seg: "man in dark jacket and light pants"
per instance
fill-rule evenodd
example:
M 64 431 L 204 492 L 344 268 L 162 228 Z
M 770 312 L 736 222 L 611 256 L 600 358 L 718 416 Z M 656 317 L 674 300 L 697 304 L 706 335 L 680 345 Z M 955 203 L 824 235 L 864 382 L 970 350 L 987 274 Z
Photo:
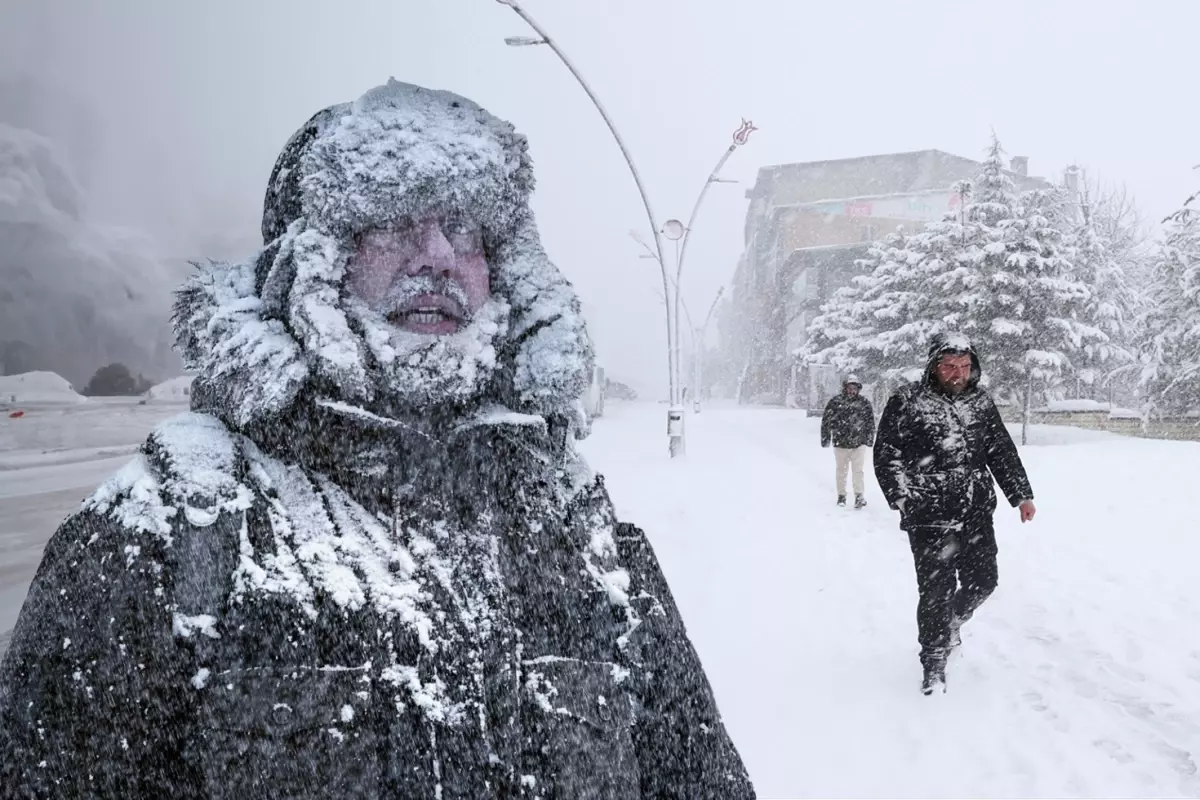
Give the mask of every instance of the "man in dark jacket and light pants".
M 835 463 L 837 494 L 837 504 L 844 507 L 846 500 L 846 474 L 852 470 L 856 509 L 866 506 L 864 494 L 864 463 L 867 450 L 874 442 L 875 426 L 874 412 L 869 400 L 861 394 L 862 384 L 853 374 L 844 379 L 842 393 L 832 398 L 827 405 L 822 418 L 821 433 L 821 447 L 829 447 L 832 442 L 835 452 Z
M 1032 489 L 1015 446 L 990 395 L 978 386 L 981 375 L 980 361 L 970 341 L 960 333 L 934 336 L 923 380 L 899 389 L 889 400 L 882 415 L 874 448 L 874 472 L 890 507 L 901 512 L 901 528 L 908 532 L 918 580 L 918 636 L 924 673 L 922 689 L 925 694 L 944 688 L 947 655 L 960 644 L 959 628 L 996 588 L 998 577 L 996 543 L 992 519 L 997 504 L 993 475 L 1012 506 L 1020 508 L 1022 522 L 1033 520 L 1035 512 Z

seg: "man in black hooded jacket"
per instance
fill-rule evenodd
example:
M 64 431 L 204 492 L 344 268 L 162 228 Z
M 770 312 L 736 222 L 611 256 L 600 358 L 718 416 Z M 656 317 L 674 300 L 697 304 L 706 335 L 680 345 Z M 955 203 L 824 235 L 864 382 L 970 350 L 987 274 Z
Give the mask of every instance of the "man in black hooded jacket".
M 526 138 L 467 98 L 391 81 L 356 100 L 319 111 L 288 141 L 275 165 L 264 202 L 262 251 L 241 263 L 206 263 L 179 294 L 175 310 L 177 343 L 195 377 L 190 411 L 156 428 L 138 455 L 65 521 L 48 544 L 0 668 L 0 797 L 153 799 L 454 798 L 753 798 L 754 792 L 649 542 L 641 529 L 618 521 L 602 479 L 589 470 L 574 444 L 588 432 L 580 404 L 593 361 L 575 292 L 542 250 L 530 203 L 534 180 Z
M 979 359 L 968 338 L 958 333 L 934 336 L 923 380 L 895 391 L 883 411 L 874 448 L 874 466 L 878 482 L 890 507 L 901 512 L 901 526 L 909 535 L 918 581 L 918 636 L 924 673 L 922 691 L 927 694 L 945 686 L 946 656 L 961 643 L 959 629 L 996 588 L 998 579 L 996 543 L 992 518 L 997 505 L 993 475 L 1012 506 L 1020 508 L 1022 522 L 1034 519 L 1033 492 L 1016 448 L 990 395 L 978 385 L 982 373 Z

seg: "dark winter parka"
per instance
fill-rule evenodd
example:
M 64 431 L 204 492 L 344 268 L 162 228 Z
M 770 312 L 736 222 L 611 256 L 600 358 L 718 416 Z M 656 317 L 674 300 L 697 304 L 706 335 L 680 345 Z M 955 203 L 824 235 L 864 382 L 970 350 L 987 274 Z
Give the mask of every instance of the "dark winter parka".
M 288 142 L 272 177 L 264 215 L 265 250 L 249 263 L 206 265 L 181 293 L 176 309 L 179 343 L 196 375 L 191 412 L 160 425 L 134 460 L 96 491 L 50 540 L 0 668 L 0 797 L 6 798 L 473 798 L 749 798 L 755 795 L 648 541 L 640 529 L 617 521 L 604 485 L 574 450 L 584 422 L 576 412 L 590 365 L 590 349 L 573 291 L 541 251 L 529 206 L 533 180 L 525 139 L 466 99 L 391 82 L 357 101 L 320 112 Z M 383 346 L 348 323 L 339 282 L 353 234 L 400 216 L 448 206 L 482 220 L 498 309 L 495 342 L 455 374 L 481 391 L 443 391 L 436 407 L 395 401 L 380 380 Z
M 828 447 L 831 442 L 834 448 L 851 449 L 872 445 L 875 437 L 875 423 L 874 412 L 869 400 L 860 394 L 848 395 L 844 392 L 830 399 L 827 404 L 822 417 L 821 432 L 821 447 Z
M 1016 448 L 990 395 L 978 385 L 982 374 L 977 354 L 965 337 L 936 337 L 930 348 L 928 364 L 922 380 L 899 389 L 890 397 L 881 417 L 873 454 L 875 473 L 888 505 L 895 510 L 903 505 L 901 526 L 906 530 L 927 526 L 943 528 L 958 525 L 975 518 L 992 516 L 997 506 L 993 475 L 1013 507 L 1033 497 L 1030 484 Z M 967 389 L 955 396 L 940 389 L 935 372 L 940 357 L 949 353 L 969 353 L 973 364 Z

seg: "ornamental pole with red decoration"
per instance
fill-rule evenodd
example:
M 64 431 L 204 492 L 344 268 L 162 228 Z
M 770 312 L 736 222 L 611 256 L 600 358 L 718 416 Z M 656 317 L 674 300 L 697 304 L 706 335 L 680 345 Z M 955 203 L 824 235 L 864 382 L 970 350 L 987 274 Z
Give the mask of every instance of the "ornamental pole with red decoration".
M 733 132 L 731 144 L 725 150 L 703 185 L 684 230 L 678 254 L 675 284 L 675 312 L 674 316 L 675 328 L 674 344 L 676 349 L 673 361 L 676 370 L 680 370 L 681 360 L 680 344 L 681 340 L 679 329 L 682 273 L 687 251 L 687 247 L 699 211 L 711 184 L 721 182 L 734 182 L 719 177 L 719 172 L 733 152 L 748 141 L 750 134 L 757 129 L 752 122 L 743 118 L 740 126 Z M 677 385 L 681 385 L 681 374 L 677 372 L 675 378 Z M 700 387 L 693 387 L 693 392 L 700 392 Z M 697 349 L 694 341 L 693 350 Z M 697 352 L 694 357 L 700 357 Z

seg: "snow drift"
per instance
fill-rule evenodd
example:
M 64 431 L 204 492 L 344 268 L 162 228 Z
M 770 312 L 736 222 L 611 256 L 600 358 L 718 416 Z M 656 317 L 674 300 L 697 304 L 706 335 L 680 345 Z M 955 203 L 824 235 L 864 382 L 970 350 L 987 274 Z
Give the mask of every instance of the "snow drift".
M 147 399 L 160 402 L 171 402 L 186 403 L 190 401 L 191 388 L 195 376 L 180 376 L 160 383 L 152 387 L 146 394 Z
M 75 392 L 71 384 L 63 377 L 53 372 L 37 371 L 15 375 L 0 377 L 0 405 L 16 405 L 34 403 L 38 404 L 79 403 L 87 402 L 86 398 Z

